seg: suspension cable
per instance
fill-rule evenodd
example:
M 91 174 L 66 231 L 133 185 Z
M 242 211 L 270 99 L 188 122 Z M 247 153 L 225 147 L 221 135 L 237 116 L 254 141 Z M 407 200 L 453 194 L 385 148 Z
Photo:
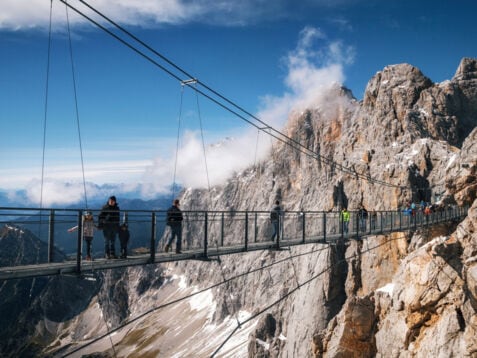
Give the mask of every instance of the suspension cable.
M 41 235 L 43 216 L 43 200 L 44 182 L 45 164 L 46 142 L 48 107 L 49 81 L 51 51 L 52 23 L 52 0 L 50 0 L 49 24 L 48 39 L 47 59 L 46 74 L 45 97 L 44 109 L 43 132 L 42 157 L 41 175 L 40 194 L 40 201 L 39 205 L 40 209 L 40 215 L 38 232 L 38 236 L 41 240 Z M 36 282 L 36 276 L 32 281 L 29 294 L 30 301 L 32 298 L 34 286 Z M 37 253 L 36 262 L 39 263 L 40 253 L 40 246 L 39 242 L 36 243 Z
M 361 179 L 375 184 L 402 189 L 409 189 L 410 187 L 389 183 L 385 181 L 373 178 L 369 175 L 357 172 L 354 168 L 350 168 L 338 163 L 331 159 L 323 156 L 310 149 L 296 140 L 273 128 L 237 104 L 198 80 L 195 81 L 212 94 L 207 94 L 202 90 L 187 83 L 187 85 L 222 108 L 246 122 L 273 137 L 281 142 L 310 157 L 328 165 L 332 165 L 344 173 L 350 174 L 357 179 Z M 138 54 L 152 63 L 177 80 L 182 82 L 182 79 L 171 71 L 131 44 L 68 3 L 64 0 L 59 0 L 75 11 L 89 21 L 125 45 Z M 88 4 L 83 0 L 78 0 L 83 4 L 114 26 L 126 34 L 153 53 L 184 74 L 189 78 L 195 78 L 181 68 L 152 48 L 97 10 Z M 228 106 L 227 104 L 233 106 L 235 110 Z M 259 123 L 253 123 L 252 119 Z M 244 114 L 237 113 L 238 110 Z M 212 97 L 217 96 L 219 99 Z
M 241 322 L 234 329 L 226 338 L 218 348 L 212 353 L 211 358 L 215 357 L 216 355 L 240 328 L 245 324 L 258 317 L 280 303 L 303 287 L 307 285 L 315 280 L 336 266 L 346 262 L 359 256 L 355 253 L 336 262 L 329 265 L 324 269 L 311 277 L 305 281 L 299 284 L 294 288 L 290 290 L 281 297 L 276 300 L 259 311 Z M 402 236 L 392 238 L 382 243 L 380 243 L 373 247 L 361 252 L 361 253 L 371 252 L 388 243 L 402 238 Z
M 109 335 L 149 315 L 156 311 L 173 305 L 217 287 L 224 285 L 233 280 L 258 272 L 263 271 L 274 266 L 290 260 L 289 256 L 284 258 L 248 271 L 236 275 L 227 279 L 227 281 L 221 281 L 207 287 L 184 296 L 151 308 L 126 322 L 110 330 L 108 334 L 103 334 L 82 345 L 63 355 L 63 357 L 69 356 L 105 338 Z M 327 246 L 317 249 L 313 249 L 304 253 L 299 253 L 292 256 L 294 257 L 299 257 L 321 252 L 329 248 Z
M 80 125 L 80 121 L 78 105 L 77 88 L 76 82 L 73 52 L 71 36 L 71 31 L 70 27 L 68 7 L 66 5 L 65 7 L 67 24 L 67 28 L 69 44 L 69 50 L 72 76 L 74 97 L 75 105 L 76 121 L 78 134 L 80 154 L 82 175 L 84 196 L 85 204 L 87 210 L 89 208 L 88 203 L 86 185 L 84 163 L 82 141 Z
M 175 189 L 176 191 L 176 175 L 178 159 L 178 155 L 180 143 L 181 118 L 182 117 L 183 97 L 184 89 L 183 91 L 183 86 L 181 86 L 180 101 L 178 119 L 177 139 L 176 140 L 176 149 L 174 165 L 173 177 L 172 192 L 172 200 L 174 200 L 176 194 Z
M 209 173 L 208 168 L 206 151 L 204 135 L 203 131 L 203 127 L 200 108 L 199 103 L 199 99 L 197 91 L 195 91 L 196 97 L 198 116 L 200 127 L 200 131 L 201 135 L 202 145 L 204 160 L 205 169 L 206 173 L 207 183 L 209 195 L 209 201 L 208 205 L 210 205 L 210 193 L 211 187 L 209 177 Z
M 42 158 L 41 180 L 40 199 L 40 210 L 43 206 L 43 199 L 44 179 L 45 163 L 46 141 L 47 126 L 48 108 L 49 81 L 50 68 L 51 48 L 52 26 L 52 4 L 53 0 L 50 0 L 49 26 L 48 43 L 47 61 L 46 74 L 45 100 L 44 107 L 43 135 Z

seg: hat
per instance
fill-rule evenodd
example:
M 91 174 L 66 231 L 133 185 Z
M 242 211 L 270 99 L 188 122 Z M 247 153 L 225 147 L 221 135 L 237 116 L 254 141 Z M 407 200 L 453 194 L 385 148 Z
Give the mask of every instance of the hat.
M 91 211 L 87 211 L 83 214 L 86 216 L 88 216 L 92 215 L 92 212 Z
M 117 201 L 115 196 L 113 195 L 114 196 L 110 196 L 108 200 L 114 200 L 116 202 Z

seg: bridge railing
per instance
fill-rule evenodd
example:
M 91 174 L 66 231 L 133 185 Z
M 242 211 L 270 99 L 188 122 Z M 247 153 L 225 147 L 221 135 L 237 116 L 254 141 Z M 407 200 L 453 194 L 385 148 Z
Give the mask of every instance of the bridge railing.
M 345 239 L 359 239 L 362 235 L 381 234 L 397 231 L 412 230 L 429 225 L 460 218 L 466 215 L 467 208 L 451 206 L 444 210 L 440 210 L 427 215 L 418 210 L 411 214 L 400 211 L 388 211 L 368 212 L 366 217 L 361 217 L 357 211 L 351 211 L 347 231 L 339 212 L 303 211 L 284 211 L 280 218 L 278 239 L 272 240 L 273 227 L 269 211 L 183 211 L 182 251 L 197 250 L 207 257 L 209 250 L 227 248 L 231 250 L 246 251 L 255 247 L 271 248 L 317 242 L 333 244 Z M 81 230 L 84 211 L 79 209 L 50 209 L 0 208 L 0 237 L 2 249 L 0 253 L 0 266 L 15 266 L 72 261 L 76 263 L 79 269 L 86 252 Z M 166 225 L 166 211 L 123 210 L 121 214 L 121 223 L 127 222 L 130 233 L 128 252 L 130 256 L 150 255 L 152 263 L 156 254 L 163 252 L 164 245 L 171 232 Z M 104 240 L 101 230 L 95 230 L 92 250 L 94 259 L 98 259 L 104 257 Z M 97 224 L 99 210 L 91 210 Z M 119 240 L 115 239 L 116 254 L 119 254 Z M 77 226 L 76 231 L 69 230 Z

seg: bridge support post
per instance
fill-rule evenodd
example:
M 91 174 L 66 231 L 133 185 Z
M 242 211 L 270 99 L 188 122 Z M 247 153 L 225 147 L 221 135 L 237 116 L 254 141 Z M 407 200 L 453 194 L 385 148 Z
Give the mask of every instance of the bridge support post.
M 306 225 L 305 220 L 305 212 L 301 212 L 302 216 L 302 243 L 305 243 L 306 237 L 305 229 Z
M 54 228 L 55 216 L 55 212 L 52 208 L 52 210 L 50 210 L 49 221 L 49 225 L 48 246 L 48 263 L 52 263 L 54 260 Z
M 326 212 L 323 212 L 322 222 L 323 230 L 323 239 L 325 243 L 326 241 L 327 225 Z
M 221 247 L 225 246 L 224 245 L 224 212 L 222 212 L 221 215 Z
M 399 210 L 399 228 L 401 232 L 402 230 L 402 217 L 403 219 L 402 215 L 402 212 L 403 211 Z
M 256 244 L 257 240 L 258 228 L 257 222 L 258 220 L 257 216 L 257 214 L 255 211 L 254 216 L 254 241 Z
M 156 232 L 156 213 L 154 212 L 152 212 L 151 217 L 151 231 L 150 250 L 150 259 L 151 263 L 154 263 L 155 261 L 155 252 Z
M 83 224 L 82 217 L 82 213 L 80 209 L 78 212 L 77 224 L 78 222 L 77 239 L 77 245 L 76 266 L 76 273 L 79 275 L 81 272 L 81 261 L 82 255 L 81 248 L 83 232 L 83 227 L 82 229 Z
M 244 250 L 244 251 L 248 251 L 248 212 L 245 212 L 245 229 L 244 227 L 245 236 L 244 241 L 245 239 Z
M 209 258 L 208 257 L 208 213 L 206 212 L 204 212 L 204 252 L 203 254 L 205 259 Z

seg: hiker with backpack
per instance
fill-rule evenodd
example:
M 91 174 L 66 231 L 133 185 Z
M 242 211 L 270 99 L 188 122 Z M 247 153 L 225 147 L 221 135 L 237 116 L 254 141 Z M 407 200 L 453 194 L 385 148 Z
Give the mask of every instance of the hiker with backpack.
M 182 226 L 183 216 L 181 211 L 179 207 L 180 203 L 178 199 L 175 199 L 172 206 L 168 209 L 167 213 L 166 224 L 170 227 L 171 231 L 171 235 L 164 249 L 165 252 L 167 253 L 171 247 L 172 242 L 176 237 L 176 253 L 179 254 L 183 252 L 181 252 L 182 240 Z
M 114 259 L 116 258 L 115 249 L 115 243 L 116 237 L 119 231 L 120 219 L 120 210 L 116 200 L 116 196 L 110 196 L 107 203 L 103 206 L 98 218 L 98 229 L 103 230 L 104 241 L 105 243 L 105 258 L 109 259 L 113 258 Z
M 275 200 L 275 207 L 271 210 L 270 215 L 270 220 L 272 224 L 274 230 L 270 241 L 274 241 L 276 236 L 278 241 L 280 235 L 280 233 L 279 235 L 280 224 L 282 213 L 282 209 L 281 209 L 279 200 Z

